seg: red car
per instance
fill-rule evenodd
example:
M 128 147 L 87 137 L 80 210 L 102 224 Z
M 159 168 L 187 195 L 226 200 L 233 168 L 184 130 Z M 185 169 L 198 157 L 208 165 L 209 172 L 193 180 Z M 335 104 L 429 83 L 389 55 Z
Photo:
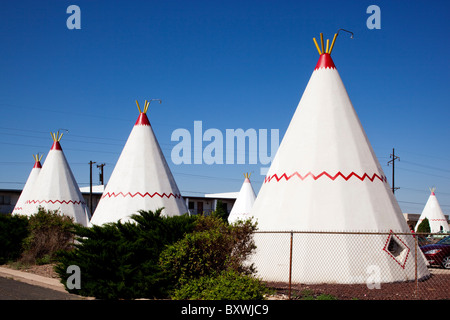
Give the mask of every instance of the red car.
M 450 235 L 433 244 L 427 245 L 420 247 L 420 248 L 424 254 L 430 265 L 439 265 L 446 269 L 450 269 Z

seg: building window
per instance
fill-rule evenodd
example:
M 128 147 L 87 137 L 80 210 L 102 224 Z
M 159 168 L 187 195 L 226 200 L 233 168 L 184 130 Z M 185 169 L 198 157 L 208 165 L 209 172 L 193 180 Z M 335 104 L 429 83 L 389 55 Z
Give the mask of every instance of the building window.
M 0 195 L 0 204 L 5 205 L 10 205 L 11 203 L 11 197 L 9 196 Z

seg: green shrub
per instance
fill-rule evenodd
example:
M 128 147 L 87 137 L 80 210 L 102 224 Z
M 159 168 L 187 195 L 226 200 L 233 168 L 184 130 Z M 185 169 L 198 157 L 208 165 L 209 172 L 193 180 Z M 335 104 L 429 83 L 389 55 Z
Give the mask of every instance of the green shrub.
M 212 212 L 212 214 L 210 215 L 221 218 L 221 219 L 227 223 L 229 214 L 227 210 L 227 204 L 222 202 L 221 200 L 218 200 L 216 206 L 216 210 Z
M 77 243 L 74 250 L 61 252 L 58 257 L 59 262 L 55 269 L 65 285 L 70 274 L 65 273 L 69 265 L 77 265 L 81 272 L 81 289 L 66 290 L 85 296 L 91 296 L 102 299 L 164 298 L 168 296 L 168 291 L 172 289 L 172 284 L 164 275 L 158 263 L 160 253 L 166 245 L 175 242 L 193 230 L 196 217 L 191 217 L 187 215 L 170 217 L 161 216 L 161 209 L 154 211 L 141 211 L 137 214 L 132 216 L 133 221 L 123 223 L 117 222 L 89 228 L 76 226 Z
M 24 250 L 19 261 L 26 264 L 41 264 L 53 262 L 56 252 L 60 250 L 68 250 L 73 244 L 74 239 L 73 235 L 74 225 L 73 219 L 65 215 L 61 215 L 57 210 L 46 210 L 39 206 L 38 212 L 29 217 L 28 224 L 28 235 L 23 242 Z
M 225 222 L 220 217 L 210 216 L 206 217 L 200 216 L 197 221 L 194 232 L 187 234 L 184 238 L 169 246 L 161 253 L 160 262 L 162 268 L 174 282 L 182 284 L 193 279 L 217 273 L 227 270 L 233 270 L 239 273 L 250 274 L 254 272 L 254 266 L 243 263 L 256 248 L 253 239 L 253 232 L 256 227 L 249 221 L 242 221 L 232 225 Z
M 319 294 L 321 295 L 317 296 L 316 300 L 338 300 L 337 297 L 334 296 L 330 294 Z
M 300 291 L 300 300 L 337 300 L 337 297 L 334 296 L 329 294 L 325 294 L 315 295 L 313 291 L 308 289 L 307 289 Z
M 430 223 L 429 225 L 429 220 L 426 218 L 424 218 L 417 228 L 417 232 L 420 233 L 429 233 L 431 232 Z
M 25 216 L 14 215 L 8 214 L 0 214 L 0 264 L 6 263 L 9 261 L 13 261 L 19 258 L 22 253 L 23 248 L 22 245 L 23 240 L 28 236 L 28 218 Z
M 219 275 L 214 274 L 198 278 L 185 283 L 180 288 L 175 290 L 172 296 L 172 299 L 179 300 L 184 300 L 188 299 L 195 300 L 262 300 L 266 294 L 272 292 L 260 280 L 249 275 L 243 275 L 231 270 L 229 271 L 222 271 Z

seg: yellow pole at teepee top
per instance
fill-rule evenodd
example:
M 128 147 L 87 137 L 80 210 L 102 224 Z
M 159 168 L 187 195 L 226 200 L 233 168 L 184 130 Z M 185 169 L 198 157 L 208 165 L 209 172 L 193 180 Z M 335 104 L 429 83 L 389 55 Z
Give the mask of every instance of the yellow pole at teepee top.
M 326 52 L 324 50 L 324 46 L 323 33 L 320 33 L 321 43 L 321 51 L 324 52 Z
M 319 54 L 320 56 L 322 53 L 317 42 L 315 38 L 313 38 L 313 40 L 315 44 Z
M 58 141 L 58 143 L 61 139 L 63 135 L 63 133 L 60 134 L 58 130 L 56 133 L 54 133 L 50 132 L 51 136 L 54 142 L 55 140 L 55 142 Z
M 325 53 L 330 54 L 331 54 L 332 51 L 334 47 L 336 39 L 338 35 L 341 30 L 347 32 L 351 34 L 351 37 L 349 38 L 353 39 L 353 32 L 343 29 L 339 29 L 337 33 L 335 33 L 333 39 L 331 43 L 331 45 L 329 45 L 329 39 L 326 40 L 326 47 L 324 50 L 324 44 L 323 33 L 320 33 L 321 46 L 321 50 L 315 38 L 313 38 L 313 40 L 318 51 L 320 56 L 321 55 Z
M 141 109 L 137 100 L 136 99 L 136 104 L 138 108 L 140 113 L 147 113 L 149 106 L 151 101 L 159 101 L 160 105 L 161 103 L 161 99 L 151 99 L 149 100 L 145 100 L 144 107 L 141 111 Z
M 143 113 L 142 112 L 139 105 L 138 101 L 136 99 L 137 108 L 138 106 L 139 113 Z
M 335 41 L 337 37 L 337 33 L 336 33 L 333 38 L 331 45 L 328 52 L 327 53 L 331 54 L 333 48 L 335 43 Z
M 39 161 L 40 162 L 42 160 L 43 154 L 39 155 L 39 153 L 35 155 L 33 153 L 33 157 L 36 163 L 37 162 Z
M 148 109 L 150 102 L 150 101 L 145 100 L 144 113 L 146 113 Z

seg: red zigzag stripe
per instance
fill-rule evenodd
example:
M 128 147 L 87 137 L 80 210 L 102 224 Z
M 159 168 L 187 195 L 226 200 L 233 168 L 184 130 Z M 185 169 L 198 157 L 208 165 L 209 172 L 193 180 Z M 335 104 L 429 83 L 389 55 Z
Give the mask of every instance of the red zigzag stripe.
M 328 173 L 324 171 L 318 175 L 314 175 L 313 173 L 309 172 L 303 176 L 296 171 L 292 174 L 288 176 L 284 173 L 280 176 L 274 174 L 265 178 L 264 183 L 271 182 L 274 178 L 278 182 L 283 178 L 287 181 L 293 177 L 297 177 L 302 181 L 307 178 L 310 177 L 315 180 L 325 176 L 334 181 L 336 179 L 340 176 L 347 182 L 351 177 L 355 177 L 362 181 L 364 181 L 367 177 L 372 183 L 376 178 L 383 182 L 387 182 L 387 178 L 385 176 L 376 174 L 375 173 L 370 177 L 366 172 L 361 176 L 353 172 L 346 176 L 339 171 L 339 172 L 332 176 Z
M 63 201 L 59 200 L 28 200 L 27 199 L 26 204 L 35 203 L 33 204 L 40 203 L 38 204 L 45 203 L 49 203 L 56 204 L 54 203 L 67 204 L 77 204 L 75 205 L 85 204 L 85 202 L 83 201 L 64 200 Z
M 181 198 L 181 196 L 180 194 L 176 194 L 176 195 L 172 193 L 168 194 L 164 193 L 162 195 L 157 192 L 151 194 L 147 192 L 144 194 L 137 192 L 133 194 L 132 194 L 129 192 L 125 193 L 125 194 L 121 192 L 117 193 L 114 192 L 110 193 L 108 192 L 102 196 L 102 198 L 109 197 L 116 197 L 120 195 L 124 197 L 130 196 L 133 198 L 137 195 L 141 196 L 142 197 L 148 196 L 152 198 L 156 195 L 162 198 L 165 197 L 170 198 L 171 196 L 175 198 Z

